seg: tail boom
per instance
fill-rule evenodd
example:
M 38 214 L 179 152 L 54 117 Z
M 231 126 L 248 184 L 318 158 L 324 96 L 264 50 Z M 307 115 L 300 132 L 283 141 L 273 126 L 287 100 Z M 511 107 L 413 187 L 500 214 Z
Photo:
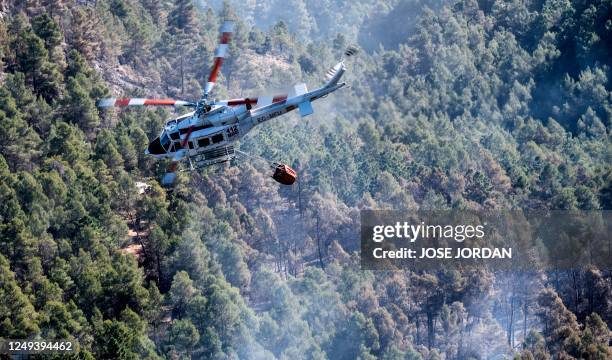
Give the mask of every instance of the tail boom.
M 271 104 L 263 107 L 250 110 L 245 120 L 241 121 L 240 125 L 242 134 L 246 134 L 251 128 L 257 125 L 296 109 L 300 109 L 302 116 L 306 116 L 312 113 L 312 107 L 310 103 L 313 101 L 324 97 L 330 93 L 335 91 L 345 86 L 345 83 L 337 83 L 333 85 L 326 85 L 317 89 L 303 94 L 288 98 L 286 100 Z

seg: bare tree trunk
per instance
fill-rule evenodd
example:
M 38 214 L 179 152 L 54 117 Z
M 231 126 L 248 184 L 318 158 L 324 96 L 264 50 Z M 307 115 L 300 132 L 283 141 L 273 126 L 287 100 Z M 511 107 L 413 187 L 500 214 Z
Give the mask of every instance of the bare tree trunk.
M 417 342 L 416 340 L 417 345 L 419 345 L 423 342 L 421 341 L 420 326 L 420 317 L 417 313 L 416 318 L 416 332 Z
M 578 314 L 579 306 L 579 301 L 580 297 L 579 294 L 578 275 L 578 271 L 576 270 L 570 270 L 569 272 L 569 276 L 571 276 L 572 282 L 573 302 L 574 302 L 573 306 L 574 310 L 573 311 L 575 315 L 579 318 L 579 312 Z
M 528 309 L 528 305 L 526 297 L 524 300 L 523 317 L 523 343 L 525 344 L 527 333 L 527 329 Z M 523 345 L 523 349 L 524 347 L 526 345 Z
M 278 239 L 276 239 L 276 247 L 275 251 L 277 255 L 275 258 L 276 268 L 276 270 L 279 274 L 282 270 L 282 251 L 280 247 L 280 240 Z
M 161 288 L 162 286 L 162 274 L 161 263 L 160 259 L 161 255 L 160 256 L 159 251 L 156 251 L 156 263 L 158 279 L 157 286 Z
M 302 206 L 301 188 L 301 184 L 300 180 L 297 181 L 298 193 L 298 203 L 299 225 L 300 229 L 299 236 L 304 242 L 305 235 L 304 226 L 304 222 Z M 297 276 L 299 270 L 298 268 L 301 263 L 301 258 L 298 253 L 298 246 L 297 242 L 299 237 L 295 235 L 293 244 L 294 248 L 295 262 L 295 276 Z
M 285 261 L 284 268 L 284 273 L 285 279 L 288 279 L 288 270 L 290 265 L 289 262 L 289 256 L 287 247 L 285 247 L 284 250 L 284 257 Z
M 144 242 L 139 232 L 140 226 L 140 222 L 139 218 L 131 214 L 131 212 L 128 212 L 130 218 L 132 223 L 132 226 L 136 234 L 136 241 L 140 244 L 142 248 L 143 254 L 145 256 L 145 260 L 147 257 L 147 250 Z
M 464 337 L 464 333 L 465 327 L 463 318 L 462 316 L 460 323 L 460 336 L 457 353 L 457 358 L 460 359 L 464 356 L 462 356 L 463 349 Z
M 181 95 L 185 94 L 184 93 L 184 75 L 183 58 L 183 54 L 181 54 L 180 63 L 181 81 Z
M 323 261 L 322 251 L 320 241 L 320 218 L 318 213 L 317 212 L 316 225 L 316 235 L 318 251 L 319 260 L 321 268 L 324 269 L 325 265 Z
M 435 324 L 434 320 L 434 316 L 431 312 L 427 312 L 427 318 L 428 338 L 428 348 L 431 349 L 435 347 L 435 327 L 434 329 Z
M 304 236 L 304 223 L 302 207 L 301 188 L 301 184 L 300 180 L 297 181 L 298 193 L 298 212 L 300 220 L 300 236 Z M 297 257 L 297 251 L 297 237 L 294 237 L 294 252 Z

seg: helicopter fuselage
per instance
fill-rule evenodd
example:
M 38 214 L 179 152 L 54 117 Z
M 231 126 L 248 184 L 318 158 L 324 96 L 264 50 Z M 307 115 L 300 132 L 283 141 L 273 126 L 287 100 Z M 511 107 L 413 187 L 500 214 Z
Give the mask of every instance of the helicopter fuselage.
M 299 109 L 302 116 L 306 116 L 312 113 L 311 101 L 321 98 L 345 85 L 344 83 L 329 83 L 324 86 L 310 92 L 305 92 L 292 97 L 277 97 L 271 104 L 256 108 L 246 105 L 232 106 L 218 103 L 198 116 L 195 111 L 183 115 L 166 123 L 159 137 L 155 138 L 149 145 L 145 153 L 159 158 L 174 158 L 179 151 L 183 157 L 194 158 L 203 157 L 212 161 L 214 159 L 228 160 L 233 154 L 232 144 L 244 136 L 257 125 L 296 109 Z M 231 147 L 232 153 L 218 151 Z

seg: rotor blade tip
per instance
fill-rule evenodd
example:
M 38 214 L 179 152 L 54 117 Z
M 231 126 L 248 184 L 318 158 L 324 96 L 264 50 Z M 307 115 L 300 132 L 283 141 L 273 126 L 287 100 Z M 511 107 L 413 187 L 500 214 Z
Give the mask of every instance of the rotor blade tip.
M 116 99 L 114 98 L 104 98 L 106 99 L 101 99 L 97 102 L 97 106 L 102 108 L 105 107 L 110 107 L 114 105 Z

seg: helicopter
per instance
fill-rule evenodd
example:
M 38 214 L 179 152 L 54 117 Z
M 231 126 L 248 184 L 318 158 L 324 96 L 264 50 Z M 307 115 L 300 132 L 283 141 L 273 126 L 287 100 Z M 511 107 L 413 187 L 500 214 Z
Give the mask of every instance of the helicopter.
M 327 71 L 325 83 L 321 87 L 309 92 L 305 83 L 295 84 L 291 93 L 269 97 L 250 97 L 225 100 L 216 100 L 210 98 L 223 62 L 228 50 L 228 45 L 233 33 L 233 22 L 225 21 L 222 26 L 220 40 L 214 54 L 213 65 L 200 99 L 196 102 L 170 99 L 124 98 L 106 98 L 98 101 L 98 107 L 161 106 L 187 107 L 193 110 L 166 122 L 159 136 L 149 143 L 145 154 L 161 159 L 168 158 L 172 160 L 160 183 L 165 186 L 172 186 L 181 163 L 185 162 L 189 165 L 186 170 L 190 171 L 232 160 L 239 154 L 248 155 L 236 149 L 235 143 L 256 126 L 284 114 L 297 109 L 303 118 L 313 113 L 312 101 L 322 98 L 346 85 L 339 81 L 347 69 L 343 59 Z M 297 180 L 297 172 L 285 164 L 273 162 L 273 179 L 282 184 L 291 185 Z M 350 46 L 344 53 L 345 57 L 349 57 L 357 53 L 357 47 Z

